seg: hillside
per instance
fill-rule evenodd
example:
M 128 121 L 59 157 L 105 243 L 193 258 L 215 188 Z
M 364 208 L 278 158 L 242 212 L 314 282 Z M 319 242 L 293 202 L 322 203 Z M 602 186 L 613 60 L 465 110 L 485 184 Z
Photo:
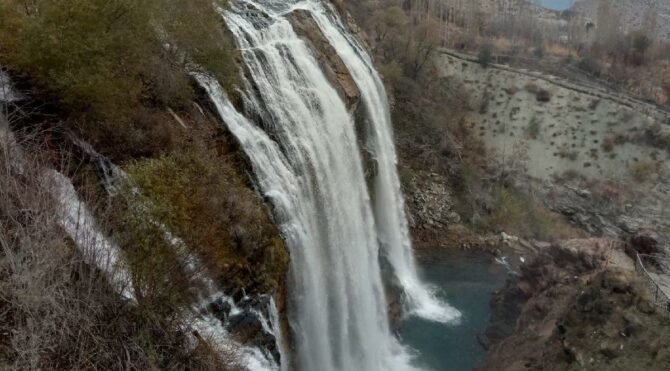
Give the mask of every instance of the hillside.
M 627 32 L 639 29 L 645 29 L 662 39 L 666 41 L 670 41 L 670 3 L 662 0 L 624 0 L 612 2 L 617 14 L 620 17 L 621 27 Z M 572 10 L 582 16 L 597 22 L 599 0 L 578 0 Z

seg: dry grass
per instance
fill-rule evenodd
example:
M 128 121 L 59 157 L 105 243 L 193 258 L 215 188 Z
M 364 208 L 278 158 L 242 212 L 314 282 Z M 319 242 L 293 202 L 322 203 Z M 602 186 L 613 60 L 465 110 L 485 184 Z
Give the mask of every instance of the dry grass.
M 506 37 L 497 37 L 492 40 L 492 44 L 494 48 L 495 51 L 501 54 L 508 54 L 514 49 L 514 45 L 513 41 Z
M 48 177 L 43 176 L 43 162 L 33 158 L 23 158 L 19 161 L 8 151 L 1 150 L 0 156 L 0 299 L 0 369 L 23 370 L 55 369 L 82 370 L 155 370 L 159 369 L 182 370 L 239 370 L 234 352 L 218 351 L 201 341 L 194 347 L 189 345 L 191 337 L 185 323 L 177 316 L 163 316 L 153 308 L 124 301 L 108 283 L 106 275 L 90 265 L 59 226 L 56 203 L 52 196 L 53 185 Z M 24 153 L 41 153 L 34 149 Z
M 578 53 L 574 49 L 562 44 L 554 43 L 550 43 L 545 46 L 545 53 L 558 57 L 565 58 L 569 58 L 578 59 Z
M 630 174 L 634 181 L 638 183 L 644 183 L 652 179 L 653 176 L 657 173 L 658 169 L 658 164 L 653 161 L 643 161 L 630 166 Z
M 528 196 L 510 188 L 499 188 L 493 192 L 493 205 L 491 213 L 484 219 L 484 227 L 495 232 L 504 231 L 523 238 L 529 238 L 547 241 L 554 241 L 579 237 L 583 234 L 559 215 L 551 211 L 539 202 Z

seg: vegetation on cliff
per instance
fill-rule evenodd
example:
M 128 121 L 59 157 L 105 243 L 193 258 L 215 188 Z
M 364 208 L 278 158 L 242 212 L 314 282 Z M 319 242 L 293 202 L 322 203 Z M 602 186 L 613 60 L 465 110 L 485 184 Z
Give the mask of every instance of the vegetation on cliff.
M 208 108 L 208 103 L 189 76 L 189 70 L 199 65 L 231 91 L 241 77 L 235 48 L 216 9 L 227 5 L 225 1 L 193 0 L 104 1 L 100 0 L 26 1 L 0 1 L 0 67 L 9 73 L 27 99 L 1 107 L 10 115 L 10 126 L 20 138 L 31 136 L 45 146 L 25 148 L 27 153 L 41 155 L 44 160 L 33 168 L 36 175 L 43 168 L 63 169 L 99 222 L 99 229 L 121 248 L 134 284 L 135 303 L 124 302 L 107 282 L 106 275 L 90 265 L 57 223 L 57 209 L 50 193 L 53 186 L 19 173 L 0 176 L 10 187 L 1 189 L 0 239 L 3 244 L 1 295 L 8 301 L 0 307 L 8 319 L 0 330 L 0 368 L 23 369 L 240 369 L 234 349 L 221 349 L 192 331 L 187 319 L 202 286 L 201 274 L 229 293 L 270 294 L 282 292 L 289 254 L 264 202 L 252 188 L 240 150 Z M 106 193 L 106 171 L 113 162 L 130 175 L 113 180 L 120 192 Z M 201 259 L 203 272 L 191 272 L 174 242 L 181 239 L 187 253 Z M 79 141 L 89 142 L 101 155 L 88 153 Z M 2 158 L 4 171 L 9 160 Z
M 192 149 L 187 152 L 173 153 L 159 158 L 134 161 L 126 166 L 131 178 L 151 203 L 149 214 L 166 225 L 171 231 L 181 237 L 186 245 L 192 247 L 212 273 L 228 286 L 247 289 L 247 291 L 274 292 L 282 280 L 288 263 L 288 255 L 278 230 L 269 218 L 269 212 L 249 185 L 246 175 L 239 170 L 242 166 L 234 154 L 220 155 L 213 150 L 203 149 Z
M 191 62 L 201 65 L 225 83 L 234 84 L 238 75 L 233 47 L 211 0 L 180 1 L 151 0 L 138 2 L 130 0 L 112 1 L 99 0 L 25 1 L 6 0 L 0 3 L 0 65 L 27 80 L 42 101 L 53 104 L 67 113 L 68 126 L 82 129 L 97 140 L 128 148 L 147 144 L 134 138 L 141 132 L 146 132 L 159 125 L 162 118 L 159 112 L 167 106 L 180 109 L 189 104 L 195 95 L 185 66 Z M 215 6 L 225 6 L 225 1 L 217 1 Z
M 144 369 L 237 370 L 236 355 L 232 349 L 217 349 L 187 332 L 188 325 L 175 309 L 170 301 L 162 302 L 140 300 L 136 305 L 122 299 L 110 285 L 108 276 L 89 263 L 64 232 L 58 222 L 57 203 L 51 192 L 54 186 L 42 171 L 46 163 L 37 155 L 25 160 L 19 170 L 10 151 L 0 150 L 0 286 L 2 320 L 0 324 L 0 368 L 16 370 L 43 369 L 72 369 L 85 370 L 108 369 Z M 26 153 L 45 153 L 44 149 L 23 142 Z M 1 142 L 0 148 L 5 148 L 6 142 Z

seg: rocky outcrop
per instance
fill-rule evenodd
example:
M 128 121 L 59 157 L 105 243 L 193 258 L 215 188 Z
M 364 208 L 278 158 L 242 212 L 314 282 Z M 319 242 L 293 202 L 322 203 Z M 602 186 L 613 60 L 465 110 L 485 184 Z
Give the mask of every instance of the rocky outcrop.
M 346 66 L 335 50 L 321 31 L 318 25 L 309 12 L 304 10 L 294 10 L 288 17 L 296 33 L 307 41 L 308 44 L 312 49 L 327 77 L 340 94 L 345 100 L 350 111 L 356 111 L 360 100 L 360 92 L 356 84 Z
M 425 229 L 441 229 L 450 224 L 454 224 L 460 222 L 460 216 L 453 211 L 453 199 L 445 177 L 435 173 L 430 173 L 412 177 L 407 202 L 412 212 L 412 218 L 411 222 L 412 226 Z
M 663 238 L 656 231 L 649 229 L 642 229 L 630 238 L 630 246 L 636 253 L 645 254 L 649 255 L 662 253 L 665 242 Z
M 625 370 L 639 369 L 666 370 L 670 365 L 670 358 L 665 346 L 670 338 L 662 329 L 670 324 L 670 319 L 656 312 L 643 285 L 637 279 L 623 252 L 624 243 L 617 240 L 591 239 L 569 241 L 555 245 L 532 261 L 522 266 L 519 276 L 510 279 L 505 288 L 496 293 L 492 302 L 493 310 L 491 326 L 480 339 L 489 349 L 489 354 L 478 370 L 515 370 L 592 369 Z
M 594 181 L 588 182 L 564 182 L 546 182 L 538 183 L 534 188 L 542 197 L 546 206 L 550 209 L 565 216 L 572 223 L 585 231 L 590 235 L 631 240 L 634 245 L 638 242 L 647 243 L 642 241 L 633 241 L 636 235 L 649 235 L 652 230 L 658 247 L 657 252 L 666 251 L 664 236 L 670 234 L 670 224 L 665 205 L 665 201 L 670 193 L 670 187 L 659 183 L 652 189 L 641 192 L 637 190 L 626 189 L 625 185 Z M 647 251 L 647 247 L 642 246 L 642 250 Z
M 440 238 L 446 237 L 449 226 L 457 224 L 461 221 L 460 216 L 453 210 L 454 200 L 448 185 L 448 178 L 435 173 L 421 172 L 417 171 L 405 176 L 404 183 L 410 227 L 418 247 L 440 247 L 443 243 Z
M 603 244 L 596 240 L 580 241 L 580 246 L 568 245 L 555 245 L 540 253 L 532 262 L 520 266 L 520 275 L 512 278 L 508 281 L 505 288 L 495 294 L 492 300 L 493 313 L 491 327 L 479 338 L 485 347 L 490 347 L 505 338 L 512 335 L 515 330 L 515 326 L 522 314 L 525 306 L 530 299 L 551 287 L 563 283 L 568 283 L 584 273 L 595 269 L 603 264 Z

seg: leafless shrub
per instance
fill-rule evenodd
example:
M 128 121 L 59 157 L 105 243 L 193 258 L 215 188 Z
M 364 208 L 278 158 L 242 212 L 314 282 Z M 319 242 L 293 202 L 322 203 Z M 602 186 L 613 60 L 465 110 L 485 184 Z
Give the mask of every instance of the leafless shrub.
M 613 136 L 607 136 L 603 141 L 601 145 L 603 151 L 607 153 L 612 152 L 616 144 L 616 138 Z

